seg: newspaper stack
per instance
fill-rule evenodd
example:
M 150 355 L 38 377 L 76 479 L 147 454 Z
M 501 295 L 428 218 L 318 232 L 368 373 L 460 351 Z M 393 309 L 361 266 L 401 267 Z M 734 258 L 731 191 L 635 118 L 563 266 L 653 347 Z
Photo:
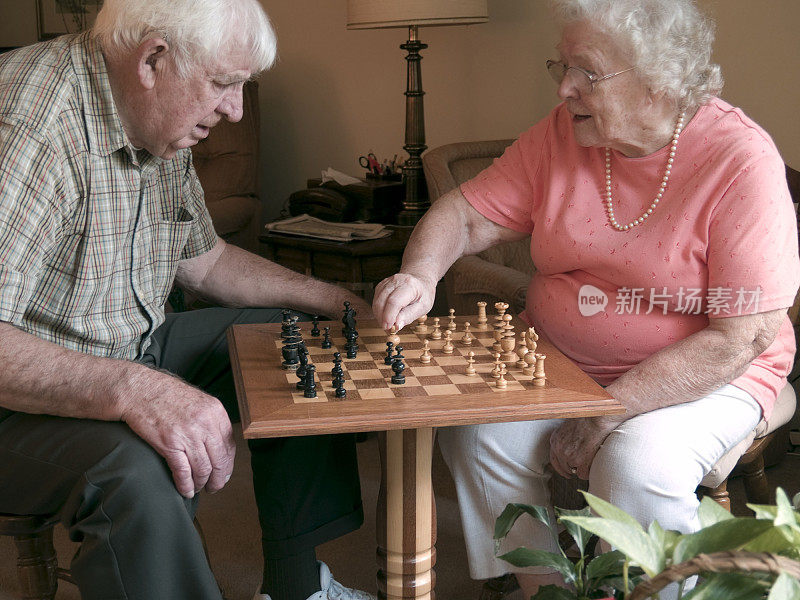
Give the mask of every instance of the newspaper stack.
M 344 242 L 350 241 L 376 239 L 391 236 L 391 231 L 381 224 L 367 223 L 333 223 L 316 218 L 307 214 L 303 214 L 295 217 L 267 224 L 266 229 L 271 232 Z

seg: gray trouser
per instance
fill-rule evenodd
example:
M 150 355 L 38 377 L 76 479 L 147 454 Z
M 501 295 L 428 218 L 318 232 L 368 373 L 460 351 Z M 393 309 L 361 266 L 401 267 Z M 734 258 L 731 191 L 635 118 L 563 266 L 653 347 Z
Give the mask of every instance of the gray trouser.
M 70 566 L 85 600 L 121 598 L 146 600 L 221 599 L 220 594 L 192 522 L 197 501 L 180 497 L 164 460 L 124 424 L 7 412 L 0 422 L 0 513 L 57 515 L 73 540 L 81 545 Z M 250 444 L 254 481 L 265 553 L 271 557 L 289 556 L 343 534 L 359 526 L 363 520 L 353 436 L 316 436 L 256 441 Z M 210 309 L 168 315 L 167 322 L 158 330 L 143 362 L 167 369 L 219 398 L 234 419 L 237 413 L 224 332 L 231 323 L 279 321 L 279 309 Z

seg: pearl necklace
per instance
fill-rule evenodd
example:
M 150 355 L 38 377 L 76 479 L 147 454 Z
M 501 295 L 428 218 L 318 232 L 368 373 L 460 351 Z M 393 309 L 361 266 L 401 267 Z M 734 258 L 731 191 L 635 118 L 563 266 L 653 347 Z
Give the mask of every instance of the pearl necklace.
M 664 175 L 657 194 L 650 206 L 641 216 L 625 225 L 620 225 L 617 221 L 615 217 L 612 201 L 612 180 L 611 157 L 610 150 L 607 146 L 605 149 L 605 171 L 606 181 L 605 208 L 609 224 L 616 230 L 623 232 L 643 223 L 653 212 L 664 194 L 671 172 L 671 170 L 676 154 L 678 139 L 683 128 L 686 111 L 682 111 L 679 116 L 673 134 Z

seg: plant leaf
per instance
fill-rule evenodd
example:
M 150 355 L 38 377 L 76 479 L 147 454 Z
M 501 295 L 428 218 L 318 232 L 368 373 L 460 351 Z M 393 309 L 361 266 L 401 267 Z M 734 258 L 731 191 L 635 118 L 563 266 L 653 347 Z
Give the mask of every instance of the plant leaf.
M 558 586 L 550 584 L 551 585 L 541 586 L 535 595 L 531 597 L 531 600 L 576 600 L 577 596 L 574 592 Z
M 631 517 L 627 518 L 622 522 L 606 518 L 590 517 L 562 517 L 562 521 L 570 521 L 597 535 L 625 554 L 632 561 L 642 567 L 649 576 L 653 577 L 664 568 L 665 556 L 661 548 L 648 536 L 637 522 L 630 523 Z
M 694 533 L 682 536 L 678 542 L 673 553 L 673 563 L 679 563 L 688 560 L 701 553 L 711 553 L 721 551 L 738 549 L 774 526 L 770 521 L 760 520 L 747 517 L 740 517 L 718 522 Z
M 782 571 L 773 584 L 769 594 L 766 600 L 797 600 L 800 596 L 800 584 L 797 580 L 786 573 Z
M 777 513 L 773 524 L 776 526 L 786 525 L 799 532 L 800 532 L 800 524 L 798 524 L 797 515 L 786 494 L 782 488 L 777 488 L 776 493 L 776 497 Z
M 625 560 L 625 555 L 621 552 L 615 550 L 598 555 L 590 561 L 586 569 L 586 575 L 589 580 L 597 580 L 622 574 Z
M 762 600 L 765 589 L 764 583 L 740 573 L 722 573 L 712 575 L 683 597 L 683 600 Z
M 717 502 L 712 499 L 708 496 L 704 496 L 701 501 L 698 510 L 698 515 L 701 527 L 705 528 L 718 522 L 734 518 L 733 514 L 726 510 Z
M 754 552 L 769 552 L 792 556 L 796 556 L 800 550 L 800 532 L 797 531 L 787 526 L 783 525 L 777 527 L 773 527 L 769 529 L 743 546 L 742 549 Z
M 558 571 L 567 583 L 574 583 L 576 579 L 575 566 L 567 559 L 561 555 L 545 551 L 521 547 L 497 557 L 517 567 L 541 566 L 552 568 Z
M 556 508 L 555 511 L 560 523 L 562 523 L 575 542 L 580 552 L 581 556 L 584 556 L 586 545 L 591 537 L 591 533 L 587 531 L 578 525 L 570 521 L 561 520 L 561 516 L 591 516 L 591 511 L 588 507 L 578 510 L 572 510 Z
M 494 539 L 497 540 L 504 538 L 508 533 L 513 525 L 519 517 L 526 513 L 543 523 L 552 531 L 550 516 L 545 507 L 536 505 L 535 506 L 515 503 L 509 503 L 495 522 Z
M 653 521 L 648 529 L 648 534 L 657 546 L 662 549 L 663 554 L 666 556 L 671 556 L 676 544 L 681 537 L 681 535 L 678 531 L 670 530 L 664 530 L 657 521 Z
M 595 513 L 600 517 L 614 521 L 627 524 L 634 528 L 638 527 L 643 532 L 645 531 L 640 524 L 623 510 L 604 500 L 586 491 L 581 491 L 586 499 L 587 503 Z

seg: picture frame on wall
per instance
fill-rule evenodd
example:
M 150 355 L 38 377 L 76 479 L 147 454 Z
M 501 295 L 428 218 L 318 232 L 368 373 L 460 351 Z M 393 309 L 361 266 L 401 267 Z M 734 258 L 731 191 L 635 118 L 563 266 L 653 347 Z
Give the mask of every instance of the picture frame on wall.
M 78 33 L 91 27 L 103 0 L 36 0 L 38 16 L 38 32 L 40 40 L 50 39 L 68 33 Z

